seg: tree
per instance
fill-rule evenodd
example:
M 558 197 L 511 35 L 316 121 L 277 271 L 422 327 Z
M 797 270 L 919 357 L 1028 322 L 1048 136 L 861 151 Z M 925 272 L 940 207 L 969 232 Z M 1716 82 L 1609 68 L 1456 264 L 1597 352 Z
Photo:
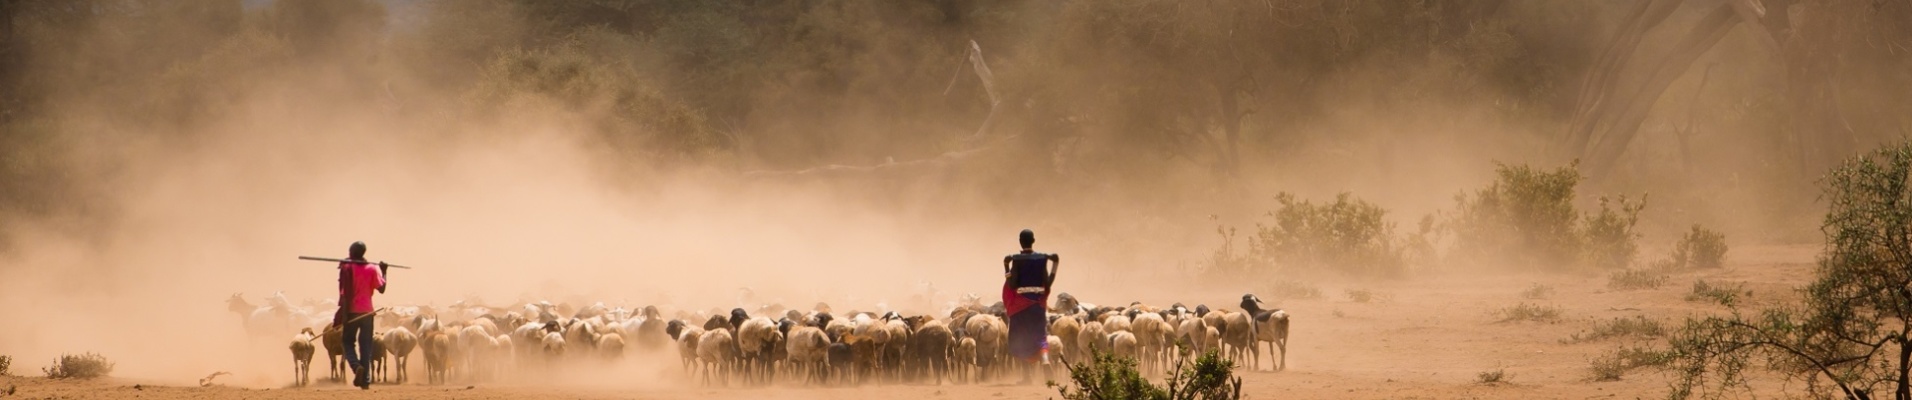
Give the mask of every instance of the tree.
M 1912 240 L 1912 188 L 1906 179 L 1912 178 L 1912 143 L 1900 143 L 1848 160 L 1825 177 L 1825 200 L 1829 207 L 1822 228 L 1827 241 L 1812 283 L 1803 289 L 1803 303 L 1776 307 L 1749 315 L 1734 307 L 1728 315 L 1690 319 L 1671 341 L 1676 358 L 1673 369 L 1679 374 L 1672 398 L 1686 398 L 1696 394 L 1716 396 L 1735 387 L 1744 387 L 1744 370 L 1759 360 L 1794 379 L 1804 380 L 1815 395 L 1837 394 L 1848 399 L 1869 399 L 1888 387 L 1896 400 L 1912 399 L 1908 370 L 1912 365 L 1912 324 Z

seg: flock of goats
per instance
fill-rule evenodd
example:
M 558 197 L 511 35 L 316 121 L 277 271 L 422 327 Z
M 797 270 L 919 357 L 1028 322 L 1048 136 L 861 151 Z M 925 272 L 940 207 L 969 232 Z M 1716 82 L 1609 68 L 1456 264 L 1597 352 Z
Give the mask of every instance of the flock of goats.
M 547 370 L 578 364 L 615 362 L 629 356 L 666 358 L 674 350 L 687 374 L 707 385 L 762 385 L 780 378 L 803 384 L 852 385 L 874 382 L 908 383 L 983 382 L 1008 376 L 1015 369 L 1007 353 L 1008 330 L 1003 304 L 984 305 L 973 295 L 946 304 L 944 313 L 906 316 L 893 311 L 836 311 L 822 302 L 805 311 L 772 304 L 749 309 L 680 310 L 667 320 L 655 305 L 634 309 L 594 304 L 577 308 L 567 303 L 533 302 L 498 308 L 462 302 L 440 309 L 424 305 L 383 308 L 375 315 L 377 356 L 370 365 L 374 381 L 396 383 L 408 382 L 408 362 L 415 350 L 425 356 L 428 383 L 495 381 L 518 371 Z M 1214 350 L 1254 371 L 1260 367 L 1261 345 L 1267 343 L 1272 370 L 1284 369 L 1289 316 L 1283 310 L 1266 310 L 1258 297 L 1244 294 L 1239 310 L 1211 309 L 1203 304 L 1190 309 L 1179 303 L 1164 308 L 1134 302 L 1127 306 L 1098 306 L 1062 293 L 1049 311 L 1049 359 L 1075 362 L 1096 351 L 1135 359 L 1145 374 L 1162 374 L 1174 358 Z M 319 347 L 328 354 L 331 380 L 342 381 L 348 374 L 338 329 L 329 329 L 332 306 L 318 301 L 295 306 L 280 293 L 269 297 L 264 305 L 253 305 L 236 293 L 227 302 L 252 335 L 282 335 L 296 330 L 289 346 L 294 358 L 296 386 L 308 385 L 310 360 Z

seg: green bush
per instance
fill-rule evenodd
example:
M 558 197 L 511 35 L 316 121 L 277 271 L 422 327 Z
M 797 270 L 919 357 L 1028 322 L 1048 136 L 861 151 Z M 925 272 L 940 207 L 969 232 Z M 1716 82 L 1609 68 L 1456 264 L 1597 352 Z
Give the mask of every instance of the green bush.
M 1140 372 L 1134 359 L 1097 351 L 1088 363 L 1064 363 L 1070 372 L 1071 386 L 1050 382 L 1049 386 L 1055 388 L 1064 399 L 1075 400 L 1237 400 L 1241 398 L 1241 379 L 1232 375 L 1234 364 L 1212 350 L 1197 357 L 1191 365 L 1186 357 L 1178 359 L 1171 375 L 1165 381 L 1165 387 L 1152 384 Z
M 11 356 L 0 355 L 0 376 L 10 376 L 11 374 L 10 370 L 11 362 Z
M 1626 269 L 1613 272 L 1609 277 L 1608 288 L 1616 290 L 1631 290 L 1656 289 L 1664 285 L 1670 278 L 1667 274 L 1652 270 L 1638 269 Z
M 1640 235 L 1633 230 L 1638 220 L 1638 214 L 1644 207 L 1644 196 L 1639 202 L 1631 202 L 1624 196 L 1619 196 L 1615 202 L 1605 197 L 1599 198 L 1599 212 L 1585 215 L 1582 220 L 1580 256 L 1585 265 L 1605 269 L 1625 268 L 1630 265 L 1638 253 L 1637 240 Z
M 42 369 L 47 377 L 56 379 L 75 378 L 87 379 L 108 376 L 115 366 L 103 356 L 98 354 L 89 352 L 81 355 L 63 355 L 50 366 Z
M 1471 197 L 1463 194 L 1456 197 L 1457 210 L 1448 225 L 1454 236 L 1453 254 L 1471 262 L 1507 263 L 1535 265 L 1564 266 L 1572 263 L 1579 247 L 1579 239 L 1575 231 L 1576 213 L 1572 204 L 1575 188 L 1582 178 L 1575 168 L 1576 164 L 1550 171 L 1543 171 L 1523 165 L 1497 165 L 1497 180 L 1488 187 L 1477 191 Z
M 1631 264 L 1637 253 L 1638 234 L 1634 229 L 1645 203 L 1644 198 L 1634 202 L 1623 196 L 1613 199 L 1601 197 L 1598 211 L 1583 214 L 1574 207 L 1575 188 L 1581 179 L 1576 163 L 1550 171 L 1519 165 L 1497 165 L 1497 180 L 1486 188 L 1456 197 L 1457 209 L 1444 226 L 1454 236 L 1454 246 L 1450 254 L 1461 262 L 1508 266 L 1536 266 L 1555 270 L 1578 266 L 1605 268 L 1620 268 Z
M 1912 398 L 1912 375 L 1908 375 L 1908 342 L 1905 322 L 1912 317 L 1912 296 L 1907 289 L 1912 283 L 1912 251 L 1912 215 L 1912 184 L 1912 143 L 1898 143 L 1849 160 L 1825 175 L 1823 201 L 1828 207 L 1821 227 L 1825 244 L 1811 282 L 1797 292 L 1803 295 L 1759 310 L 1743 310 L 1731 305 L 1727 311 L 1689 318 L 1669 340 L 1675 355 L 1670 368 L 1677 373 L 1669 398 L 1716 397 L 1743 390 L 1753 368 L 1765 367 L 1803 385 L 1809 397 L 1821 398 Z
M 1665 328 L 1657 321 L 1640 316 L 1616 318 L 1602 322 L 1597 320 L 1589 331 L 1573 334 L 1570 339 L 1562 341 L 1566 343 L 1578 343 L 1619 337 L 1652 338 L 1662 337 L 1665 333 Z
M 1674 268 L 1718 268 L 1723 266 L 1725 255 L 1729 249 L 1724 240 L 1724 235 L 1704 228 L 1696 224 L 1676 245 L 1671 256 Z
M 1406 262 L 1404 250 L 1395 234 L 1394 225 L 1385 221 L 1386 209 L 1342 193 L 1331 203 L 1319 204 L 1297 199 L 1293 194 L 1281 193 L 1275 197 L 1281 206 L 1272 215 L 1274 222 L 1264 225 L 1258 224 L 1257 234 L 1251 243 L 1251 254 L 1258 259 L 1288 271 L 1323 271 L 1362 277 L 1396 277 L 1405 271 Z

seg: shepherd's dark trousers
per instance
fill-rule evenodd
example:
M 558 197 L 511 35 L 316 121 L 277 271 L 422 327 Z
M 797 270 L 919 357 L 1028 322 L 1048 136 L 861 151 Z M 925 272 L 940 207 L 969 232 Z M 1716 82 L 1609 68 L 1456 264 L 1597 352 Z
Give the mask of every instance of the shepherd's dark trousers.
M 374 318 L 358 318 L 364 313 L 352 313 L 347 316 L 348 321 L 357 317 L 357 321 L 347 322 L 342 331 L 342 336 L 344 355 L 347 362 L 355 374 L 354 385 L 363 385 L 369 382 L 369 362 L 374 356 Z

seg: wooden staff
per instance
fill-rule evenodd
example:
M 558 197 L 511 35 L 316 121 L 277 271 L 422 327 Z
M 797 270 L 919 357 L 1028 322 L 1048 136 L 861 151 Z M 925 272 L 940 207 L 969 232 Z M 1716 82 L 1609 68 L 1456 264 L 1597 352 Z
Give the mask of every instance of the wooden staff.
M 305 256 L 299 256 L 298 259 L 312 261 L 322 261 L 338 263 L 339 262 L 358 262 L 361 260 L 352 260 L 329 258 Z M 412 269 L 411 267 L 387 263 L 384 265 L 391 268 Z M 368 262 L 367 263 L 377 264 L 377 262 Z

